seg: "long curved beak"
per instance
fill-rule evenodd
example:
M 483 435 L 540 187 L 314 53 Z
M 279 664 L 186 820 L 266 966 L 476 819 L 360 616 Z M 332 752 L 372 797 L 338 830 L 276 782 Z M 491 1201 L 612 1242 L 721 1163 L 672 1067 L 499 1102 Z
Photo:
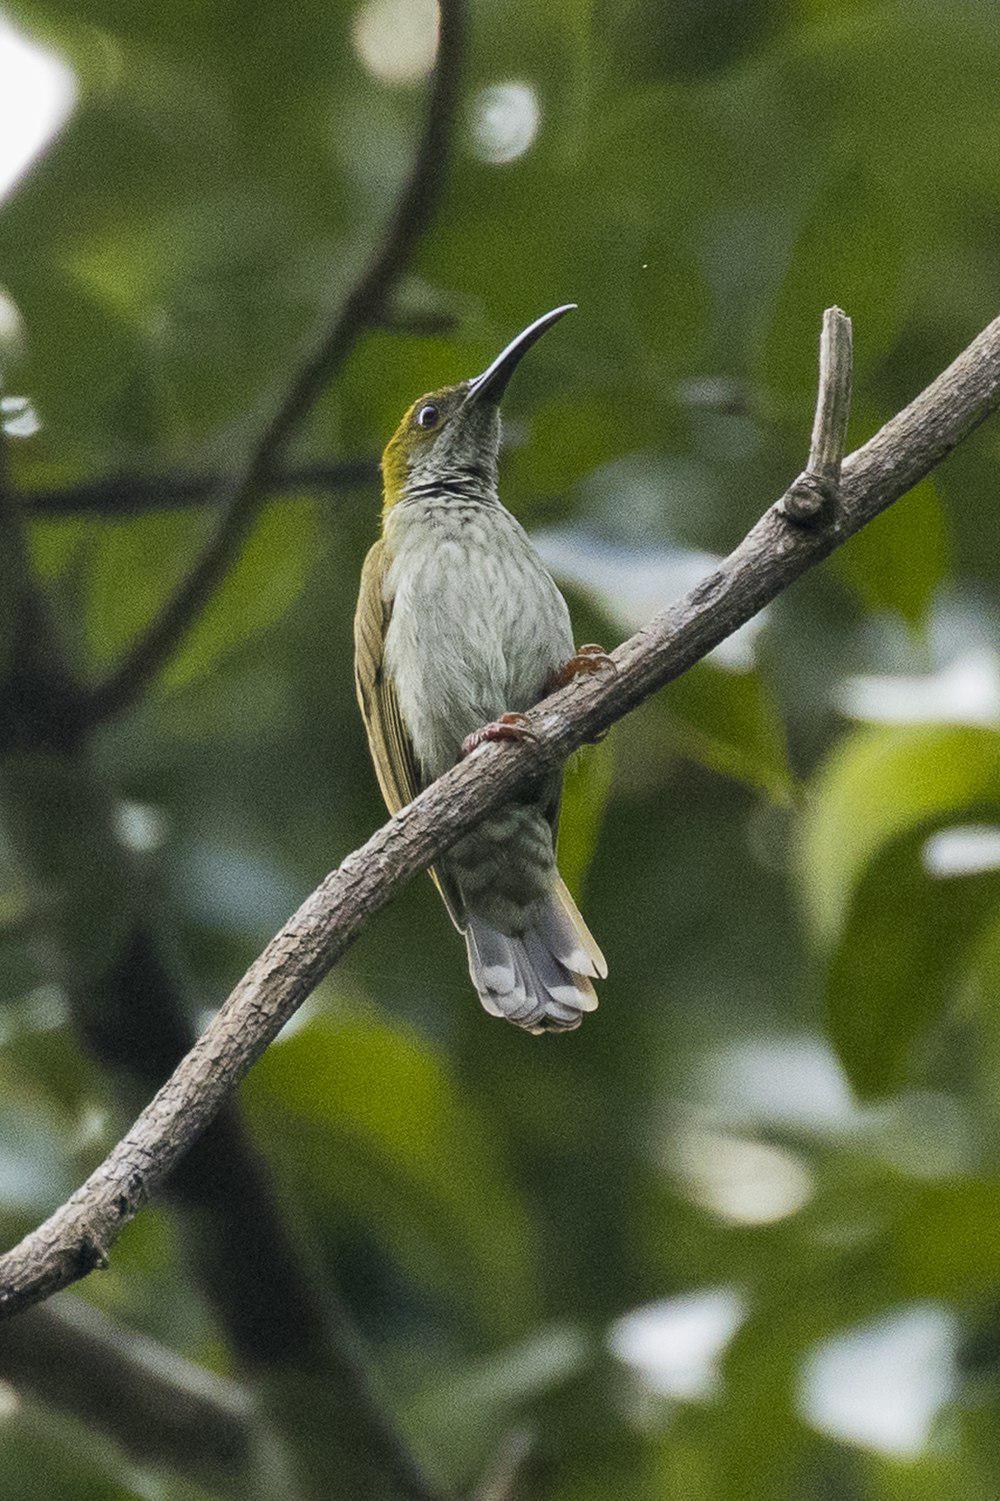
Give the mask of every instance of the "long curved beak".
M 486 400 L 499 402 L 515 369 L 524 355 L 543 334 L 568 312 L 577 307 L 572 303 L 559 306 L 536 319 L 518 334 L 493 361 L 484 372 L 470 382 L 464 404 Z

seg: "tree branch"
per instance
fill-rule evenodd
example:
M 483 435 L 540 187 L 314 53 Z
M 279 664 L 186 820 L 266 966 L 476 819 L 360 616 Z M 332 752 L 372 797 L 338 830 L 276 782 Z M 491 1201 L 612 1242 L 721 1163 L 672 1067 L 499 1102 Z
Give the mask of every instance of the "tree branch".
M 103 1260 L 118 1234 L 189 1148 L 226 1098 L 305 998 L 398 889 L 523 786 L 556 769 L 570 754 L 686 670 L 923 477 L 1000 402 L 1000 317 L 911 404 L 842 465 L 840 505 L 826 524 L 807 529 L 790 522 L 775 504 L 729 556 L 695 588 L 615 650 L 616 672 L 579 678 L 538 705 L 529 716 L 535 737 L 518 744 L 486 744 L 431 785 L 324 879 L 251 966 L 179 1067 L 96 1171 L 49 1219 L 0 1260 L 0 1315 L 16 1312 L 80 1278 Z
M 178 509 L 205 503 L 220 504 L 232 493 L 237 481 L 233 475 L 213 471 L 179 472 L 160 475 L 114 474 L 60 488 L 27 490 L 19 497 L 26 519 L 54 519 L 82 515 L 110 518 L 128 518 L 152 511 Z M 261 488 L 261 496 L 308 491 L 332 493 L 375 482 L 379 468 L 374 458 L 342 461 L 305 463 L 272 470 Z
M 176 590 L 107 678 L 93 687 L 86 706 L 89 719 L 99 723 L 130 708 L 179 647 L 242 548 L 276 467 L 284 456 L 292 436 L 324 388 L 343 365 L 361 334 L 386 315 L 392 292 L 431 217 L 441 184 L 447 144 L 456 111 L 459 75 L 464 54 L 465 0 L 440 0 L 438 52 L 423 132 L 408 179 L 401 193 L 377 253 L 347 297 L 334 324 L 305 361 L 260 436 L 242 471 L 237 475 L 214 533 Z
M 819 383 L 808 465 L 779 502 L 782 513 L 790 520 L 810 525 L 837 503 L 852 397 L 852 321 L 836 306 L 824 312 L 820 344 Z
M 77 1297 L 32 1310 L 23 1318 L 6 1325 L 0 1338 L 0 1377 L 18 1389 L 104 1433 L 124 1451 L 146 1464 L 163 1465 L 216 1492 L 222 1487 L 231 1495 L 247 1494 L 253 1443 L 253 1403 L 241 1387 L 192 1364 L 147 1337 L 122 1329 Z

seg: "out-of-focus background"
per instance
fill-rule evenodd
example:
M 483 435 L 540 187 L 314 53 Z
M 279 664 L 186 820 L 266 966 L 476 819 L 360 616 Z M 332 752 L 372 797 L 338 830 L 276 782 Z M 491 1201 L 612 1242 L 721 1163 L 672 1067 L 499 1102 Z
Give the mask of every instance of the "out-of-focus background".
M 1000 661 L 997 649 L 1000 427 L 987 422 L 937 473 L 729 643 L 571 766 L 562 831 L 564 868 L 611 963 L 599 1010 L 574 1036 L 533 1040 L 483 1015 L 468 984 L 461 945 L 423 877 L 378 918 L 250 1075 L 232 1114 L 165 1197 L 127 1229 L 105 1269 L 0 1333 L 0 1494 L 28 1498 L 392 1497 L 411 1493 L 379 1468 L 390 1449 L 343 1356 L 345 1307 L 406 1447 L 441 1485 L 533 1501 L 994 1501 L 1000 1493 Z M 199 1024 L 307 891 L 384 818 L 354 704 L 350 657 L 355 586 L 380 505 L 372 463 L 405 406 L 425 389 L 475 373 L 532 316 L 571 298 L 580 308 L 527 359 L 508 397 L 502 497 L 531 530 L 573 602 L 578 639 L 614 643 L 699 577 L 801 470 L 807 453 L 821 309 L 836 301 L 855 319 L 854 447 L 941 370 L 999 310 L 1000 267 L 1000 29 L 990 0 L 670 0 L 475 1 L 456 112 L 432 162 L 441 197 L 376 329 L 367 329 L 298 437 L 248 543 L 200 622 L 136 707 L 88 736 L 0 726 L 0 1228 L 9 1245 L 61 1201 L 111 1146 Z M 115 663 L 196 555 L 219 507 L 212 479 L 236 469 L 324 323 L 331 320 L 378 245 L 422 128 L 437 20 L 430 0 L 302 0 L 294 5 L 19 0 L 0 15 L 0 402 L 10 488 L 19 495 L 31 574 L 0 558 L 7 719 L 61 659 L 92 680 Z M 49 600 L 47 630 L 11 625 L 23 591 Z

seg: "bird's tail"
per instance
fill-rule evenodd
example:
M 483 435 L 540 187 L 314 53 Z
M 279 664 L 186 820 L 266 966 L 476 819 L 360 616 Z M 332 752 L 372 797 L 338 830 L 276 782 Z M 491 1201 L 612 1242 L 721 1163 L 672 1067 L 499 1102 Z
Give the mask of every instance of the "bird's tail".
M 558 879 L 550 894 L 540 900 L 522 934 L 509 936 L 473 914 L 468 914 L 466 936 L 471 976 L 485 1010 L 535 1034 L 551 1031 L 569 1031 L 579 1026 L 584 1013 L 596 1009 L 598 1002 L 592 979 L 607 977 L 607 965 L 563 881 Z

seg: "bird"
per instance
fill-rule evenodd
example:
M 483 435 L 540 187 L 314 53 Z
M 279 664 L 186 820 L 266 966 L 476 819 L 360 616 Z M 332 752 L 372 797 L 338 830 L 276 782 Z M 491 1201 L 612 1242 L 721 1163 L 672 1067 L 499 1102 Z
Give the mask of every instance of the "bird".
M 614 670 L 612 658 L 593 642 L 575 651 L 568 606 L 523 527 L 499 500 L 500 403 L 516 365 L 542 335 L 577 305 L 565 303 L 536 319 L 511 340 L 480 376 L 423 395 L 410 406 L 386 446 L 381 463 L 384 495 L 381 534 L 364 561 L 354 625 L 356 693 L 378 781 L 389 812 L 394 814 L 431 782 L 486 741 L 520 740 L 532 735 L 524 712 L 577 674 Z M 464 935 L 471 978 L 485 1011 L 535 1035 L 574 1030 L 598 1002 L 593 980 L 607 978 L 607 964 L 557 869 L 555 851 L 562 783 L 562 769 L 491 814 L 441 856 L 431 873 L 455 927 Z

